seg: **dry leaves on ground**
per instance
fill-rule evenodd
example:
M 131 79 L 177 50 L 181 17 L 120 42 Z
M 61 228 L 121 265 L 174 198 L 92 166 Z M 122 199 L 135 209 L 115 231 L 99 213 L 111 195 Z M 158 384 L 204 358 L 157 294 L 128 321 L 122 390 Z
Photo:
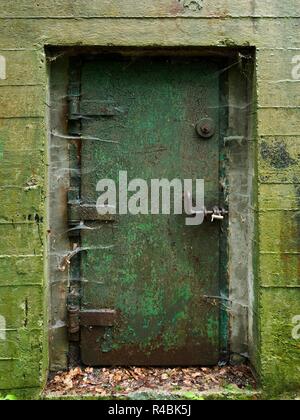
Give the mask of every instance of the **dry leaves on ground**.
M 50 380 L 46 392 L 49 393 L 60 393 L 63 395 L 77 395 L 90 394 L 102 396 L 121 394 L 125 395 L 134 392 L 148 390 L 168 392 L 177 391 L 196 392 L 207 391 L 228 386 L 238 389 L 244 389 L 250 387 L 255 388 L 255 382 L 249 367 L 244 366 L 205 368 L 109 368 L 96 369 L 90 368 L 82 369 L 78 367 L 67 372 L 59 372 Z

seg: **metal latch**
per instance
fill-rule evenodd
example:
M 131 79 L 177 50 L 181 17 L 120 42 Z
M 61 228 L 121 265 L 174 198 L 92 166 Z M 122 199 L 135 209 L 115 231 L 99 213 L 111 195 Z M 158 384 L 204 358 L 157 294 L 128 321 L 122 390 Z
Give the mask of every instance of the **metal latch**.
M 214 222 L 214 220 L 222 220 L 226 217 L 225 216 L 229 214 L 230 213 L 223 208 L 215 207 L 210 211 L 205 209 L 205 217 L 211 217 L 211 221 Z
M 211 210 L 209 210 L 205 207 L 203 207 L 203 209 L 198 210 L 194 210 L 193 207 L 192 196 L 190 192 L 186 192 L 184 196 L 185 204 L 185 210 L 187 214 L 187 215 L 191 216 L 202 215 L 206 218 L 210 218 L 212 223 L 216 220 L 224 220 L 225 216 L 226 216 L 230 213 L 229 212 L 223 208 L 216 206 Z

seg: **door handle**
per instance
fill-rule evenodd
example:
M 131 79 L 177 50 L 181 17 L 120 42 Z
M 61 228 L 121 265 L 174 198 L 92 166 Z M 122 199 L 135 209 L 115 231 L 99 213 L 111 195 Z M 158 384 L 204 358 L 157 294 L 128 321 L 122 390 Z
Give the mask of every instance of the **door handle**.
M 212 210 L 210 210 L 205 207 L 199 210 L 194 210 L 193 208 L 192 195 L 188 190 L 184 195 L 184 201 L 186 214 L 190 216 L 195 216 L 200 214 L 205 216 L 203 217 L 206 218 L 211 218 L 211 222 L 213 222 L 216 220 L 224 220 L 225 216 L 226 216 L 230 213 L 229 212 L 223 208 L 221 208 L 218 206 L 214 206 Z

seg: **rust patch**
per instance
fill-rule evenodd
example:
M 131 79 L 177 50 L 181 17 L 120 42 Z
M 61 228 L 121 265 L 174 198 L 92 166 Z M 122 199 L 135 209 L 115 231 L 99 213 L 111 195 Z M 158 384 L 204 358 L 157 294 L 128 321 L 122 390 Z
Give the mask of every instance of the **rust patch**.
M 165 350 L 163 347 L 153 348 L 150 346 L 146 351 L 137 345 L 123 345 L 119 350 L 112 347 L 109 339 L 113 332 L 111 328 L 98 328 L 100 327 L 89 328 L 81 327 L 81 341 L 86 344 L 81 348 L 81 356 L 83 364 L 87 366 L 124 366 L 124 354 L 126 354 L 126 366 L 200 366 L 198 365 L 210 366 L 215 365 L 218 358 L 218 353 L 214 344 L 206 343 L 195 344 L 192 340 L 187 340 L 184 346 Z M 211 354 L 215 356 L 214 362 L 212 362 Z M 162 342 L 158 336 L 157 343 Z

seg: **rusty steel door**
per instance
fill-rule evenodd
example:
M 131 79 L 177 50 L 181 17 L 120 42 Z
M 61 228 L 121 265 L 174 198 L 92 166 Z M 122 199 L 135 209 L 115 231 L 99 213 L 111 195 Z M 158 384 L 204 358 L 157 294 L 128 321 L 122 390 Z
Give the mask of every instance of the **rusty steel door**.
M 72 219 L 74 223 L 80 222 L 80 259 L 71 270 L 72 276 L 81 280 L 78 292 L 80 299 L 80 341 L 82 362 L 87 365 L 214 365 L 219 359 L 220 315 L 220 231 L 222 222 L 206 220 L 200 226 L 186 226 L 186 214 L 118 214 L 106 217 L 95 213 L 95 204 L 99 197 L 98 182 L 103 179 L 115 180 L 118 190 L 120 171 L 127 171 L 128 181 L 138 178 L 150 183 L 152 179 L 205 179 L 205 204 L 208 209 L 220 205 L 220 148 L 219 133 L 220 121 L 219 110 L 220 86 L 218 66 L 212 59 L 159 57 L 153 58 L 98 56 L 93 58 L 84 58 L 71 69 L 70 98 L 72 136 L 78 134 L 77 156 L 80 168 L 73 180 L 73 191 L 78 186 L 78 192 L 73 197 Z

